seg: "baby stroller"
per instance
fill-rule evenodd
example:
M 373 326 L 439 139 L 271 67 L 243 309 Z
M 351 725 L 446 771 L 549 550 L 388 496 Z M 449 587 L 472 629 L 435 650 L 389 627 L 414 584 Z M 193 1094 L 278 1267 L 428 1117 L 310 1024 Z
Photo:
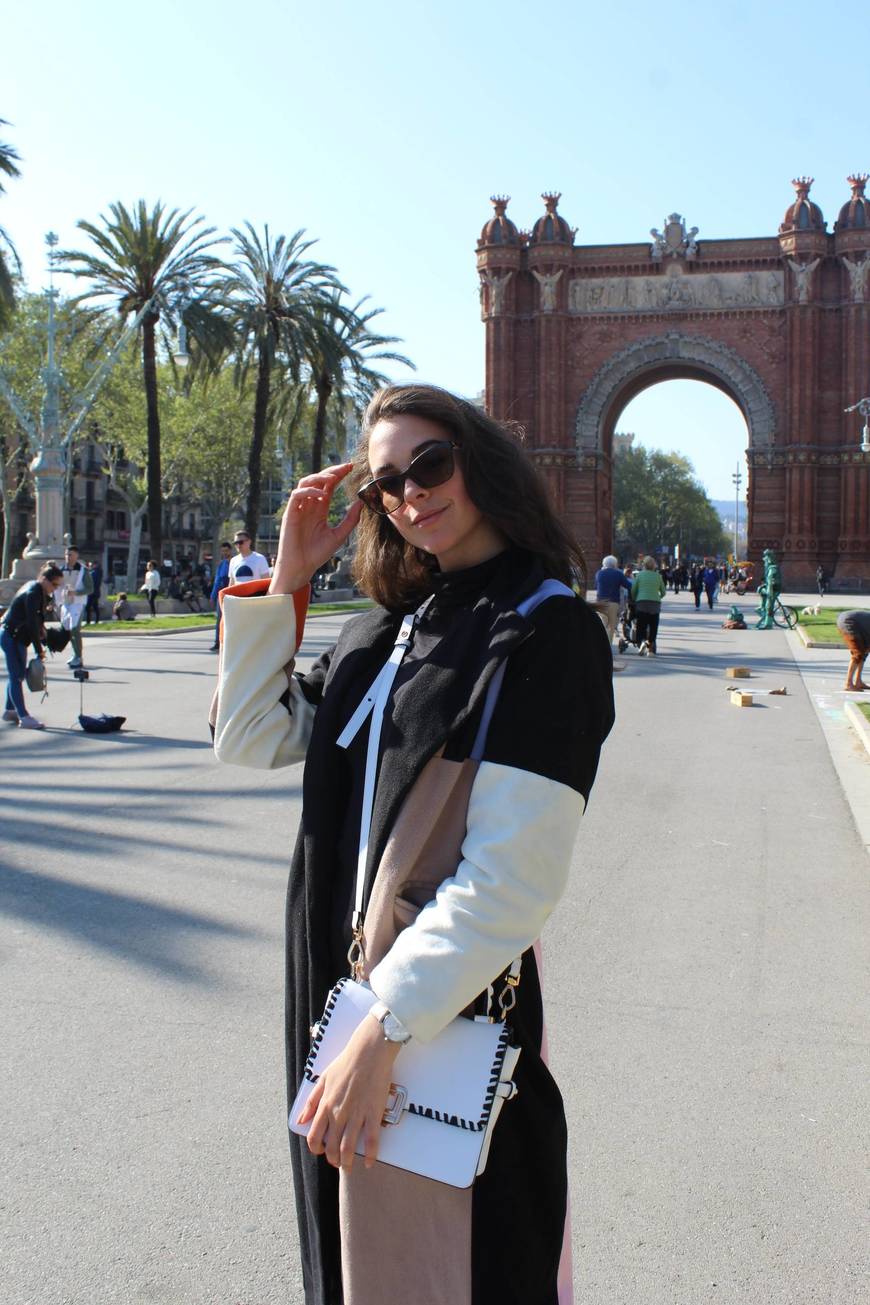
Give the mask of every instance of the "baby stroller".
M 636 606 L 629 593 L 620 614 L 617 628 L 618 632 L 617 647 L 620 654 L 624 652 L 629 645 L 639 646 L 637 631 Z

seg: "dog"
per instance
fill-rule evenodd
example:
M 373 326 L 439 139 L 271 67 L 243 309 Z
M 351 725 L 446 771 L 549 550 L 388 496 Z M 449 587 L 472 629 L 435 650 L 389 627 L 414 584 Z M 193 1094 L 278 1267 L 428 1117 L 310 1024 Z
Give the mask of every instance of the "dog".
M 807 606 L 802 609 L 802 615 L 807 616 L 819 616 L 821 613 L 821 608 L 819 604 L 814 606 Z

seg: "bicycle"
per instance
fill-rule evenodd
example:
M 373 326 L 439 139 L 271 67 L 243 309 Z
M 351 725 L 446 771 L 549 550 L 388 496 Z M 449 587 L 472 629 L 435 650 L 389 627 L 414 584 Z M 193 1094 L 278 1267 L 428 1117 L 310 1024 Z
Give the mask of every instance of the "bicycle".
M 781 599 L 777 596 L 772 611 L 772 616 L 774 624 L 782 628 L 794 629 L 798 623 L 796 613 L 792 607 L 788 607 L 782 603 Z

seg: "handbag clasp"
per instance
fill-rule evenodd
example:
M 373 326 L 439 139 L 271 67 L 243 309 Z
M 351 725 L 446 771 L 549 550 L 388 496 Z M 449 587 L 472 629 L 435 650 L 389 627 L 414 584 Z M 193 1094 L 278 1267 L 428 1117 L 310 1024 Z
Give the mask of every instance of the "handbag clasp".
M 401 1085 L 391 1083 L 386 1106 L 382 1119 L 382 1125 L 397 1125 L 401 1120 L 408 1097 L 408 1090 Z

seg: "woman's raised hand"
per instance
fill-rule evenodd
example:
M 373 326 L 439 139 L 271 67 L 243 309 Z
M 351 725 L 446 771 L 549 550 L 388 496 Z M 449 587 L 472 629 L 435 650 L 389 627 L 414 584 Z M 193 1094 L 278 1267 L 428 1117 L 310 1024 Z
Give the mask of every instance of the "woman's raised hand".
M 363 505 L 356 499 L 339 524 L 333 527 L 328 522 L 330 504 L 335 490 L 353 468 L 350 462 L 330 467 L 302 478 L 291 494 L 283 515 L 276 561 L 269 590 L 273 594 L 291 594 L 308 583 L 311 578 L 337 551 L 346 540 L 358 522 Z

